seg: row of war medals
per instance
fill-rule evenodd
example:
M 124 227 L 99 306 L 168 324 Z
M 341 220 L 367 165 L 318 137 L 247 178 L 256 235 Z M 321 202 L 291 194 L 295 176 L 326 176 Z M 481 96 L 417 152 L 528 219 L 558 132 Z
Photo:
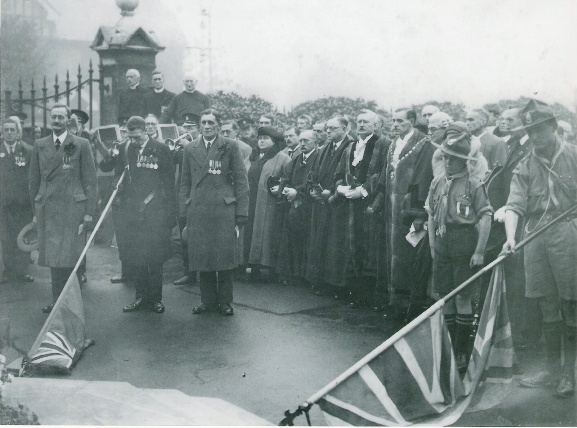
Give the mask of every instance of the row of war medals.
M 222 165 L 221 161 L 215 160 L 209 160 L 209 166 L 208 173 L 213 174 L 221 174 L 221 169 Z
M 158 160 L 156 157 L 152 156 L 147 156 L 139 155 L 136 166 L 139 168 L 141 168 L 158 169 Z
M 26 166 L 26 161 L 25 157 L 19 156 L 15 156 L 13 153 L 14 160 L 14 164 L 17 166 Z M 5 155 L 4 153 L 0 153 L 0 157 L 2 157 L 2 159 Z

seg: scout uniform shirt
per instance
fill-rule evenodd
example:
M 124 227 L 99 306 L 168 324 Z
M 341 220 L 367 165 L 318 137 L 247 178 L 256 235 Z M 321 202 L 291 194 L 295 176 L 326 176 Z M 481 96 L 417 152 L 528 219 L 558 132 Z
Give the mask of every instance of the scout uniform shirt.
M 448 177 L 444 174 L 437 177 L 432 181 L 427 199 L 425 203 L 425 208 L 429 214 L 433 217 L 437 235 L 443 236 L 446 230 L 446 225 L 468 225 L 475 226 L 484 214 L 491 214 L 493 210 L 488 199 L 485 188 L 482 182 L 471 176 L 470 176 L 466 170 L 451 177 Z

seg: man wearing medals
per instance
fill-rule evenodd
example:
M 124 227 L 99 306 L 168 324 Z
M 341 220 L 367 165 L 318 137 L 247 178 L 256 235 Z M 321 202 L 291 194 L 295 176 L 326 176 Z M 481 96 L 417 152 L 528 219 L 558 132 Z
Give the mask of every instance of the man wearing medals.
M 3 141 L 0 147 L 0 233 L 2 245 L 2 259 L 5 269 L 2 276 L 2 283 L 13 281 L 21 281 L 32 282 L 35 278 L 26 274 L 29 262 L 29 255 L 18 248 L 17 243 L 18 234 L 32 219 L 33 215 L 28 190 L 28 176 L 31 151 L 21 143 L 17 141 L 18 131 L 17 125 L 13 119 L 5 119 L 2 124 Z
M 184 147 L 182 178 L 179 197 L 179 216 L 182 220 L 186 219 L 189 257 L 189 269 L 200 272 L 201 305 L 193 307 L 192 314 L 201 314 L 217 310 L 223 315 L 233 315 L 233 309 L 230 304 L 233 300 L 232 279 L 232 270 L 238 266 L 238 228 L 244 226 L 248 221 L 248 182 L 247 173 L 239 147 L 236 141 L 218 134 L 221 121 L 219 113 L 214 108 L 202 111 L 200 122 L 202 136 Z
M 55 104 L 50 111 L 52 133 L 48 136 L 35 141 L 30 163 L 29 187 L 30 197 L 34 202 L 34 212 L 38 235 L 39 247 L 39 265 L 51 267 L 52 289 L 52 303 L 41 308 L 44 313 L 49 313 L 65 285 L 85 245 L 87 230 L 92 223 L 98 199 L 96 170 L 90 143 L 86 139 L 75 136 L 67 130 L 72 111 L 66 104 Z
M 147 309 L 159 314 L 164 312 L 165 308 L 162 302 L 162 281 L 163 263 L 171 257 L 172 251 L 170 238 L 171 230 L 176 224 L 176 207 L 174 181 L 174 169 L 170 149 L 165 145 L 149 137 L 145 131 L 145 122 L 142 117 L 134 116 L 127 121 L 127 141 L 118 146 L 118 153 L 111 153 L 117 157 L 115 164 L 115 174 L 118 180 L 124 171 L 127 171 L 116 198 L 118 227 L 124 231 L 117 236 L 120 258 L 132 274 L 135 283 L 136 293 L 135 300 L 123 308 L 123 312 L 132 312 Z

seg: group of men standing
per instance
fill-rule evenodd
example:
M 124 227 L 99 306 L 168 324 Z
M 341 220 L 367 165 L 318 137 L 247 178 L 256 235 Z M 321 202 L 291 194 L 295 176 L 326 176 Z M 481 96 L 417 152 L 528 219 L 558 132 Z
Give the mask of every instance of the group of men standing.
M 256 233 L 277 233 L 266 238 L 271 261 L 263 264 L 280 275 L 284 283 L 307 283 L 319 294 L 330 294 L 354 307 L 368 305 L 390 317 L 403 313 L 409 320 L 426 307 L 431 298 L 441 297 L 499 254 L 501 248 L 514 253 L 516 242 L 577 202 L 576 148 L 558 138 L 556 117 L 550 107 L 534 100 L 522 108 L 509 109 L 501 114 L 500 126 L 489 132 L 489 113 L 482 109 L 468 111 L 465 122 L 458 122 L 432 105 L 423 111 L 422 133 L 417 127 L 417 113 L 409 108 L 395 111 L 388 131 L 381 117 L 369 110 L 360 111 L 354 123 L 340 114 L 319 123 L 304 115 L 282 135 L 265 114 L 260 118 L 257 145 L 247 152 L 245 144 L 227 136 L 239 129 L 234 122 L 223 123 L 220 112 L 210 108 L 210 100 L 195 90 L 196 79 L 185 75 L 183 93 L 174 96 L 163 88 L 162 73 L 153 73 L 154 91 L 140 91 L 138 71 L 126 72 L 130 89 L 120 97 L 119 115 L 130 115 L 126 123 L 127 140 L 111 150 L 100 168 L 114 172 L 120 185 L 115 204 L 117 240 L 121 261 L 130 267 L 136 290 L 135 300 L 123 308 L 124 313 L 148 309 L 160 314 L 165 310 L 162 300 L 162 265 L 172 254 L 170 232 L 179 223 L 186 243 L 187 273 L 200 272 L 201 304 L 193 308 L 194 315 L 218 310 L 222 315 L 233 315 L 232 279 L 234 270 L 245 261 L 256 271 L 261 267 L 251 246 L 247 259 L 238 240 L 249 223 L 253 242 Z M 13 142 L 11 120 L 3 121 L 1 208 L 27 205 L 21 190 L 13 190 L 7 178 L 25 174 L 39 238 L 39 265 L 51 267 L 53 302 L 41 310 L 49 313 L 81 254 L 97 205 L 96 170 L 89 142 L 68 132 L 71 110 L 58 103 L 50 111 L 52 134 L 35 142 L 31 153 Z M 514 313 L 531 321 L 523 339 L 529 347 L 538 340 L 535 329 L 545 332 L 548 369 L 520 382 L 527 387 L 541 387 L 557 381 L 556 396 L 565 397 L 574 394 L 575 330 L 577 219 L 573 214 L 524 249 L 524 255 L 514 254 L 505 261 L 505 273 Z M 195 127 L 199 132 L 176 156 L 169 147 L 147 134 L 144 117 L 151 112 L 162 120 Z M 457 352 L 470 353 L 472 308 L 470 293 L 444 313 Z M 272 213 L 265 231 L 255 229 L 259 197 L 265 198 Z M 12 231 L 20 228 L 15 217 L 3 215 L 2 240 L 6 249 L 13 240 Z M 22 276 L 21 259 L 5 257 L 10 275 Z M 264 177 L 266 162 L 274 158 L 283 162 Z M 265 192 L 253 195 L 252 176 Z M 175 163 L 181 167 L 179 180 L 175 181 Z M 561 349 L 566 363 L 561 369 Z

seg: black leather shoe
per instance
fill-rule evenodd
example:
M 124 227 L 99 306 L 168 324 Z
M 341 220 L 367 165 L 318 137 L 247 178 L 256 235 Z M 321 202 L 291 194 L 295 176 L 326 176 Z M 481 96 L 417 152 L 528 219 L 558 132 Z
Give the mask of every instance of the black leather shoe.
M 234 313 L 233 309 L 230 304 L 226 303 L 224 304 L 220 304 L 220 311 L 221 315 L 230 316 L 232 316 Z
M 194 283 L 196 278 L 194 278 L 190 275 L 186 275 L 181 278 L 173 282 L 174 285 L 183 285 L 190 284 Z
M 48 305 L 42 307 L 42 309 L 41 309 L 43 313 L 50 313 L 52 310 L 54 306 L 54 303 L 52 303 Z
M 87 283 L 87 279 L 85 275 L 86 274 L 79 274 L 77 275 L 78 279 L 80 285 L 85 285 Z
M 128 282 L 128 279 L 125 277 L 121 275 L 110 278 L 112 279 L 111 280 L 111 283 L 123 283 Z
M 123 308 L 123 312 L 133 312 L 138 311 L 142 309 L 146 306 L 146 302 L 141 298 L 137 298 L 135 301 L 128 305 Z
M 151 312 L 152 311 L 159 314 L 163 313 L 165 310 L 165 308 L 162 302 L 155 302 L 150 305 Z
M 216 308 L 215 305 L 201 304 L 201 305 L 193 307 L 192 312 L 194 314 L 202 314 L 215 311 Z

